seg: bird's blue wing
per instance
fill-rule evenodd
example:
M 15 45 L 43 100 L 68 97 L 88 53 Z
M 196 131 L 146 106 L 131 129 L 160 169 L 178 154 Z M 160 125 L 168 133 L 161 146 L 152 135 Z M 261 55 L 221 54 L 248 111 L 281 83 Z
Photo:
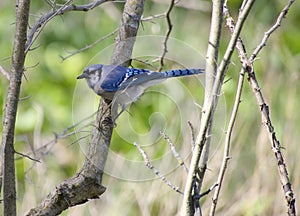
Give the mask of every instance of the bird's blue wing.
M 110 92 L 114 92 L 128 88 L 130 86 L 139 84 L 156 78 L 156 77 L 152 75 L 156 74 L 162 77 L 161 73 L 153 72 L 143 69 L 128 68 L 120 66 L 104 65 L 102 69 L 101 88 L 106 91 Z

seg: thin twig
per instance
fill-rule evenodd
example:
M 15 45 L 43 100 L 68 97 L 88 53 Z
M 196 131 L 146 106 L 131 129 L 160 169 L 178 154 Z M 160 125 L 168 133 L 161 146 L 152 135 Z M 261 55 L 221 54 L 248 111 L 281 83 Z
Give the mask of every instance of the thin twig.
M 136 146 L 143 158 L 146 166 L 150 169 L 164 182 L 172 189 L 177 192 L 181 194 L 183 194 L 183 193 L 179 188 L 179 187 L 173 185 L 161 172 L 152 165 L 147 155 L 147 154 L 141 147 L 138 143 L 134 142 L 134 146 Z
M 230 154 L 229 156 L 230 150 L 231 138 L 234 125 L 238 110 L 240 102 L 240 99 L 242 91 L 244 80 L 244 69 L 241 69 L 238 85 L 236 92 L 236 97 L 234 103 L 234 104 L 230 118 L 226 134 L 224 151 L 223 158 L 222 162 L 217 181 L 217 185 L 212 199 L 212 203 L 210 211 L 210 216 L 215 215 L 216 206 L 217 206 L 218 199 L 222 185 L 225 175 L 225 170 L 226 172 L 228 162 L 230 158 Z
M 60 54 L 60 56 L 62 60 L 63 61 L 64 61 L 72 56 L 85 51 L 93 47 L 99 43 L 100 43 L 105 40 L 109 38 L 117 33 L 118 29 L 115 29 L 115 30 L 104 36 L 90 44 L 85 46 L 85 47 L 82 48 L 69 53 L 69 54 L 65 56 L 61 56 Z
M 190 134 L 191 140 L 192 152 L 194 149 L 196 144 L 195 143 L 195 131 L 193 126 L 191 122 L 189 120 L 188 123 L 190 131 Z
M 6 80 L 10 80 L 10 73 L 7 71 L 0 65 L 0 72 L 8 79 Z
M 169 145 L 172 152 L 174 156 L 178 162 L 180 166 L 182 166 L 184 170 L 188 173 L 188 169 L 185 164 L 183 159 L 182 159 L 180 155 L 177 151 L 175 147 L 173 142 L 172 141 L 166 133 L 162 131 L 160 131 L 160 133 L 162 136 L 166 141 Z
M 163 42 L 163 51 L 159 59 L 160 59 L 160 65 L 158 71 L 161 71 L 164 65 L 164 59 L 168 51 L 167 48 L 167 43 L 171 33 L 173 25 L 172 27 L 172 23 L 171 18 L 170 16 L 173 8 L 175 4 L 175 0 L 171 0 L 169 7 L 165 14 L 166 16 L 168 27 L 168 29 Z
M 38 162 L 40 163 L 41 162 L 37 159 L 33 158 L 28 155 L 15 151 L 15 153 L 22 156 L 23 157 L 25 157 L 33 161 Z
M 91 118 L 96 114 L 94 112 L 93 114 L 83 119 L 77 123 L 71 126 L 66 128 L 61 132 L 59 133 L 53 132 L 54 134 L 54 138 L 48 142 L 44 144 L 38 148 L 34 150 L 32 149 L 33 150 L 25 155 L 32 155 L 30 154 L 38 155 L 36 160 L 40 160 L 44 155 L 47 155 L 50 150 L 51 150 L 52 146 L 58 142 L 58 140 L 63 139 L 69 137 L 78 133 L 75 129 L 78 126 L 87 120 Z M 79 128 L 78 127 L 78 131 L 83 132 L 83 128 L 84 130 L 87 126 L 91 125 L 92 122 L 87 122 L 89 123 L 85 124 Z M 74 142 L 74 143 L 79 141 L 79 140 L 83 138 L 81 137 Z M 17 160 L 22 158 L 16 157 L 16 161 Z M 73 130 L 75 131 L 71 131 L 72 130 Z M 89 132 L 91 131 L 86 131 Z M 33 166 L 35 165 L 34 163 Z
M 277 18 L 276 22 L 268 31 L 264 33 L 264 36 L 261 41 L 252 54 L 249 60 L 252 61 L 253 61 L 264 46 L 266 46 L 267 41 L 271 34 L 278 28 L 279 28 L 282 22 L 289 10 L 291 6 L 294 2 L 294 0 L 289 0 L 287 4 L 283 9 Z
M 150 15 L 152 16 L 145 17 L 143 18 L 142 16 L 141 21 L 152 21 L 154 19 L 158 19 L 165 18 L 166 17 L 166 13 L 161 13 L 163 14 Z
M 44 15 L 34 24 L 29 33 L 27 37 L 26 50 L 26 54 L 30 49 L 32 45 L 36 40 L 40 34 L 42 30 L 50 20 L 54 17 L 58 15 L 61 15 L 67 12 L 74 11 L 82 11 L 86 12 L 94 8 L 107 1 L 109 0 L 96 0 L 88 4 L 82 5 L 68 4 L 72 2 L 72 0 L 69 0 L 63 5 L 58 9 L 53 8 L 53 10 Z
M 40 18 L 38 22 L 33 26 L 30 32 L 27 37 L 26 48 L 25 53 L 27 53 L 32 45 L 36 40 L 39 36 L 42 31 L 48 22 L 54 17 L 59 14 L 63 9 L 65 7 L 71 2 L 72 2 L 72 0 L 68 0 L 59 10 L 55 11 L 53 11 Z M 33 35 L 36 34 L 35 36 Z

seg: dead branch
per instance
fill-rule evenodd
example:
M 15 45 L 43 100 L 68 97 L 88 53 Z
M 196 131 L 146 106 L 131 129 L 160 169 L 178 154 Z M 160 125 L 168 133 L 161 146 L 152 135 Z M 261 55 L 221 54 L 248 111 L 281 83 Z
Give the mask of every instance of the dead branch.
M 182 167 L 186 172 L 187 173 L 188 173 L 188 169 L 185 164 L 183 159 L 182 159 L 180 155 L 177 151 L 174 144 L 167 134 L 165 132 L 161 131 L 160 132 L 160 133 L 162 136 L 166 141 L 169 145 L 174 157 L 175 157 L 180 166 L 182 166 Z
M 59 8 L 55 9 L 56 4 L 52 6 L 52 11 L 49 12 L 41 17 L 32 27 L 28 35 L 26 45 L 26 53 L 29 51 L 32 45 L 36 40 L 43 29 L 50 20 L 56 16 L 72 11 L 81 11 L 86 12 L 93 9 L 101 4 L 111 0 L 96 0 L 88 4 L 80 5 L 76 5 L 71 3 L 74 1 L 69 0 Z
M 275 23 L 269 30 L 265 32 L 264 36 L 261 41 L 256 48 L 252 54 L 250 58 L 250 60 L 252 60 L 253 61 L 264 46 L 266 46 L 267 41 L 271 34 L 278 28 L 279 28 L 283 20 L 288 12 L 290 7 L 291 7 L 294 2 L 294 0 L 289 0 L 287 4 L 283 9 L 277 18 L 276 22 Z
M 171 183 L 171 181 L 166 178 L 159 170 L 152 165 L 150 161 L 146 152 L 142 149 L 140 145 L 135 142 L 134 145 L 135 146 L 136 146 L 143 158 L 146 166 L 150 169 L 164 182 L 173 190 L 179 193 L 179 194 L 183 194 L 183 192 L 176 186 Z
M 268 39 L 271 35 L 279 26 L 294 1 L 289 1 L 279 15 L 276 22 L 265 34 L 261 42 L 257 47 L 253 53 L 250 59 L 248 59 L 246 51 L 245 46 L 241 38 L 239 38 L 237 43 L 236 48 L 238 52 L 240 60 L 243 66 L 241 70 L 240 75 L 239 82 L 237 90 L 236 97 L 229 124 L 225 142 L 224 156 L 218 179 L 218 186 L 213 198 L 212 207 L 211 205 L 210 215 L 214 215 L 217 203 L 220 190 L 224 176 L 227 165 L 229 154 L 230 141 L 232 130 L 237 113 L 240 101 L 240 95 L 241 95 L 244 77 L 245 70 L 249 76 L 249 81 L 251 85 L 261 111 L 263 123 L 268 131 L 273 150 L 276 158 L 281 182 L 285 195 L 288 207 L 288 215 L 296 215 L 295 208 L 295 201 L 294 194 L 292 190 L 283 156 L 281 152 L 281 146 L 275 134 L 274 128 L 272 125 L 269 113 L 269 108 L 264 101 L 263 96 L 257 81 L 255 75 L 254 69 L 252 63 L 258 54 L 265 45 Z M 227 0 L 224 5 L 225 10 L 224 10 L 227 16 L 227 25 L 232 34 L 235 27 L 233 18 L 231 17 L 227 7 Z
M 171 18 L 170 16 L 173 8 L 175 4 L 175 0 L 171 0 L 169 7 L 166 12 L 165 14 L 167 21 L 168 29 L 165 36 L 163 43 L 163 51 L 160 57 L 159 56 L 160 65 L 158 71 L 161 71 L 164 65 L 164 59 L 168 51 L 167 48 L 167 43 L 171 33 L 173 25 L 172 24 Z
M 10 80 L 10 73 L 6 70 L 0 65 L 0 72 L 8 79 L 6 80 Z
M 220 92 L 223 82 L 228 64 L 229 64 L 232 54 L 243 25 L 254 2 L 254 0 L 249 0 L 246 4 L 244 9 L 240 12 L 238 21 L 234 30 L 234 34 L 232 35 L 221 63 L 219 67 L 218 66 L 218 71 L 216 75 L 214 85 L 212 91 L 212 98 L 209 102 L 207 108 L 203 114 L 199 133 L 197 137 L 196 144 L 192 157 L 188 177 L 186 183 L 182 208 L 182 215 L 190 215 L 192 211 L 190 202 L 191 202 L 190 197 L 192 193 L 192 186 L 194 174 L 198 168 L 199 161 L 202 150 L 204 145 L 206 141 L 206 136 L 209 123 L 215 107 L 218 101 L 218 96 Z

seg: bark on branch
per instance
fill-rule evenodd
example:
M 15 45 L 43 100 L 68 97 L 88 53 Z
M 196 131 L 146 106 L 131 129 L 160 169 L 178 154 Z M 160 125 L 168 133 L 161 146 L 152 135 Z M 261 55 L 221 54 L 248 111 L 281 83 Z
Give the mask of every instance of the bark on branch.
M 190 195 L 192 191 L 192 186 L 194 177 L 194 173 L 197 171 L 200 157 L 203 148 L 206 141 L 206 135 L 208 130 L 208 126 L 215 107 L 218 101 L 218 96 L 220 92 L 228 65 L 230 61 L 237 40 L 239 36 L 245 21 L 254 2 L 254 0 L 248 0 L 246 5 L 242 11 L 240 11 L 239 18 L 225 53 L 216 75 L 212 91 L 212 97 L 207 106 L 207 109 L 203 113 L 201 121 L 201 126 L 197 137 L 196 144 L 195 148 L 194 148 L 190 166 L 187 180 L 185 186 L 184 196 L 182 208 L 182 215 L 192 215 L 193 211 L 191 208 L 191 202 Z
M 64 210 L 72 206 L 84 203 L 91 199 L 97 199 L 105 191 L 105 187 L 101 185 L 103 173 L 109 149 L 113 127 L 110 105 L 111 101 L 101 99 L 99 106 L 95 123 L 92 132 L 86 159 L 81 171 L 72 178 L 66 180 L 56 187 L 38 207 L 31 209 L 27 215 L 56 215 L 60 213 Z M 116 41 L 114 52 L 111 60 L 112 64 L 118 64 L 124 62 L 129 62 L 128 59 L 131 59 L 131 55 L 139 25 L 140 20 L 143 10 L 144 0 L 127 0 L 125 6 L 119 31 Z
M 14 135 L 16 118 L 18 106 L 21 83 L 23 73 L 24 69 L 25 53 L 25 47 L 27 35 L 27 28 L 30 6 L 30 0 L 20 0 L 16 6 L 16 29 L 14 41 L 14 45 L 12 59 L 12 64 L 10 78 L 9 83 L 9 87 L 6 99 L 4 115 L 2 136 L 1 153 L 1 167 L 0 186 L 2 186 L 2 171 L 3 173 L 3 180 L 4 202 L 4 215 L 8 215 L 12 216 L 16 215 L 16 198 L 15 175 L 14 150 Z

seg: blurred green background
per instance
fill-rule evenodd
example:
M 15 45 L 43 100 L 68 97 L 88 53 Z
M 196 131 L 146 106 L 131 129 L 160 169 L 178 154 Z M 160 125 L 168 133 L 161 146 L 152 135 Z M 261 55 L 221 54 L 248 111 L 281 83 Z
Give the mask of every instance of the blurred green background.
M 37 204 L 63 180 L 74 175 L 81 167 L 84 161 L 93 117 L 84 119 L 93 114 L 97 107 L 99 100 L 82 80 L 77 82 L 76 78 L 89 63 L 109 63 L 115 35 L 85 51 L 64 60 L 62 58 L 112 32 L 118 27 L 124 3 L 116 3 L 108 2 L 89 12 L 71 12 L 54 18 L 46 26 L 26 58 L 26 70 L 22 85 L 21 98 L 17 118 L 15 146 L 18 151 L 39 159 L 42 163 L 35 163 L 28 159 L 16 156 L 18 213 L 22 215 Z M 191 121 L 197 132 L 204 92 L 204 76 L 173 80 L 152 88 L 119 118 L 114 132 L 103 184 L 108 188 L 101 198 L 67 210 L 61 215 L 173 215 L 178 214 L 182 199 L 181 195 L 173 191 L 156 177 L 144 164 L 141 156 L 132 143 L 137 142 L 145 149 L 154 165 L 177 186 L 183 190 L 186 174 L 171 154 L 168 144 L 159 135 L 160 130 L 167 132 L 188 166 L 190 157 L 191 145 L 190 131 L 186 121 Z M 279 182 L 275 160 L 265 131 L 261 123 L 259 108 L 246 80 L 241 104 L 232 139 L 231 158 L 219 202 L 217 215 L 283 215 L 286 210 L 283 191 Z M 300 15 L 300 6 L 297 1 L 292 7 L 282 25 L 272 36 L 254 64 L 262 91 L 271 110 L 271 115 L 277 135 L 282 145 L 296 199 L 299 193 L 300 170 L 297 166 L 300 119 L 299 109 L 300 89 L 299 85 L 300 37 L 299 19 Z M 211 1 L 180 1 L 171 13 L 173 26 L 165 69 L 203 66 L 207 45 L 210 21 Z M 213 141 L 204 188 L 209 188 L 216 180 L 223 152 L 223 140 L 235 95 L 240 63 L 235 51 L 224 85 L 212 135 Z M 250 55 L 260 41 L 266 31 L 273 23 L 286 2 L 277 0 L 271 4 L 267 1 L 257 1 L 246 22 L 241 35 Z M 135 45 L 134 57 L 158 68 L 158 62 L 154 60 L 162 53 L 162 41 L 167 29 L 167 23 L 165 18 L 142 21 L 139 31 L 141 37 Z M 0 2 L 0 63 L 6 70 L 10 70 L 15 24 L 15 2 L 6 0 Z M 164 13 L 168 7 L 169 1 L 162 0 L 146 1 L 143 17 Z M 44 14 L 52 9 L 45 1 L 36 1 L 31 3 L 30 27 Z M 0 75 L 0 104 L 3 111 L 8 82 L 4 76 Z M 224 25 L 221 43 L 221 54 L 223 54 L 230 38 L 229 32 Z M 201 200 L 204 216 L 209 212 L 211 194 Z M 230 1 L 229 8 L 232 14 L 236 18 L 241 1 Z M 133 66 L 154 69 L 147 64 L 133 60 Z M 78 4 L 89 3 L 83 0 L 73 2 Z M 79 122 L 75 128 L 65 129 Z

